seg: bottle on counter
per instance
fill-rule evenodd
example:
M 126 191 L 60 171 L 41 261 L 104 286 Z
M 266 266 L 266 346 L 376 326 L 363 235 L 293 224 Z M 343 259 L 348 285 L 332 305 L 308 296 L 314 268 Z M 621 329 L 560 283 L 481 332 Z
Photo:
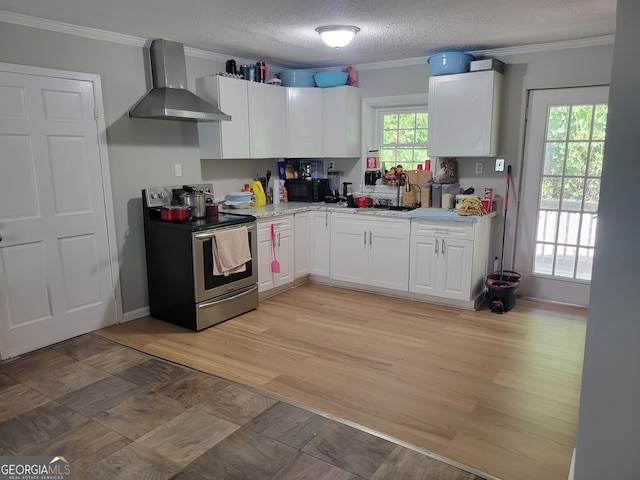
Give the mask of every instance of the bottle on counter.
M 270 186 L 269 190 L 271 191 L 272 197 L 272 202 L 275 206 L 276 205 L 280 203 L 279 196 L 279 186 L 280 180 L 277 178 L 271 178 L 270 181 Z

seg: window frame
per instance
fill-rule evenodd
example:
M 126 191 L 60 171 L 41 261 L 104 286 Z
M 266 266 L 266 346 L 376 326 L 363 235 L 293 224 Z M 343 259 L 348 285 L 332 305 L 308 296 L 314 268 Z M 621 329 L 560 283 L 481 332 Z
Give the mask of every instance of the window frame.
M 397 115 L 422 113 L 426 114 L 428 119 L 429 111 L 427 105 L 422 103 L 414 105 L 394 106 L 388 106 L 375 108 L 375 143 L 379 152 L 382 152 L 384 147 L 383 140 L 384 122 L 383 120 L 385 115 Z M 402 165 L 406 169 L 411 170 L 419 164 L 428 159 L 428 137 L 427 141 L 423 143 L 400 144 L 396 143 L 395 151 L 400 146 L 406 146 L 406 148 L 414 150 L 412 152 L 413 162 L 408 166 Z M 420 161 L 415 161 L 415 150 L 423 150 L 427 152 L 426 157 Z M 417 129 L 414 123 L 414 131 Z M 427 136 L 428 134 L 428 126 L 427 128 Z

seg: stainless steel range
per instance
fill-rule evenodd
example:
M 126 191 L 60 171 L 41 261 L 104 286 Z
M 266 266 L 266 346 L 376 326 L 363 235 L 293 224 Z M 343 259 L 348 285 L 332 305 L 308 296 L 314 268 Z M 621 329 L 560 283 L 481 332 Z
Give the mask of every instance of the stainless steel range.
M 198 331 L 254 309 L 258 307 L 257 268 L 257 243 L 256 218 L 252 216 L 220 213 L 199 218 L 190 217 L 186 220 L 164 220 L 163 210 L 180 203 L 180 196 L 186 192 L 184 186 L 147 187 L 142 192 L 146 255 L 150 312 L 151 316 Z M 215 251 L 214 245 L 217 233 L 220 238 L 226 232 L 247 239 L 251 259 L 234 273 L 214 274 Z M 189 185 L 187 190 L 212 192 L 212 184 Z

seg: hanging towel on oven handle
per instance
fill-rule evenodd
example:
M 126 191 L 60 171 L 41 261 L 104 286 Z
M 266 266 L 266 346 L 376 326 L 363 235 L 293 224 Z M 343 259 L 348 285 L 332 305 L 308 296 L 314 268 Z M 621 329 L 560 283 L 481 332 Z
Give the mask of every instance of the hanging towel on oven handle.
M 213 268 L 213 274 L 218 276 L 223 275 L 227 276 L 233 273 L 238 273 L 246 271 L 246 263 L 251 260 L 251 255 L 248 237 L 248 231 L 246 227 L 237 227 L 237 228 L 221 230 L 215 233 L 212 242 Z

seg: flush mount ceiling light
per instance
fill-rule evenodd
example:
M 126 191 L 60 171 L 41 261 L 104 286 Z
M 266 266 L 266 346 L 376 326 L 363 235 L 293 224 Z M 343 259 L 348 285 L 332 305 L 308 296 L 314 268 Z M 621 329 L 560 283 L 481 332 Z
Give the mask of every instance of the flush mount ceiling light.
M 355 35 L 360 30 L 358 27 L 349 25 L 332 25 L 328 26 L 323 26 L 316 28 L 316 30 L 327 45 L 334 48 L 340 48 L 349 44 Z

